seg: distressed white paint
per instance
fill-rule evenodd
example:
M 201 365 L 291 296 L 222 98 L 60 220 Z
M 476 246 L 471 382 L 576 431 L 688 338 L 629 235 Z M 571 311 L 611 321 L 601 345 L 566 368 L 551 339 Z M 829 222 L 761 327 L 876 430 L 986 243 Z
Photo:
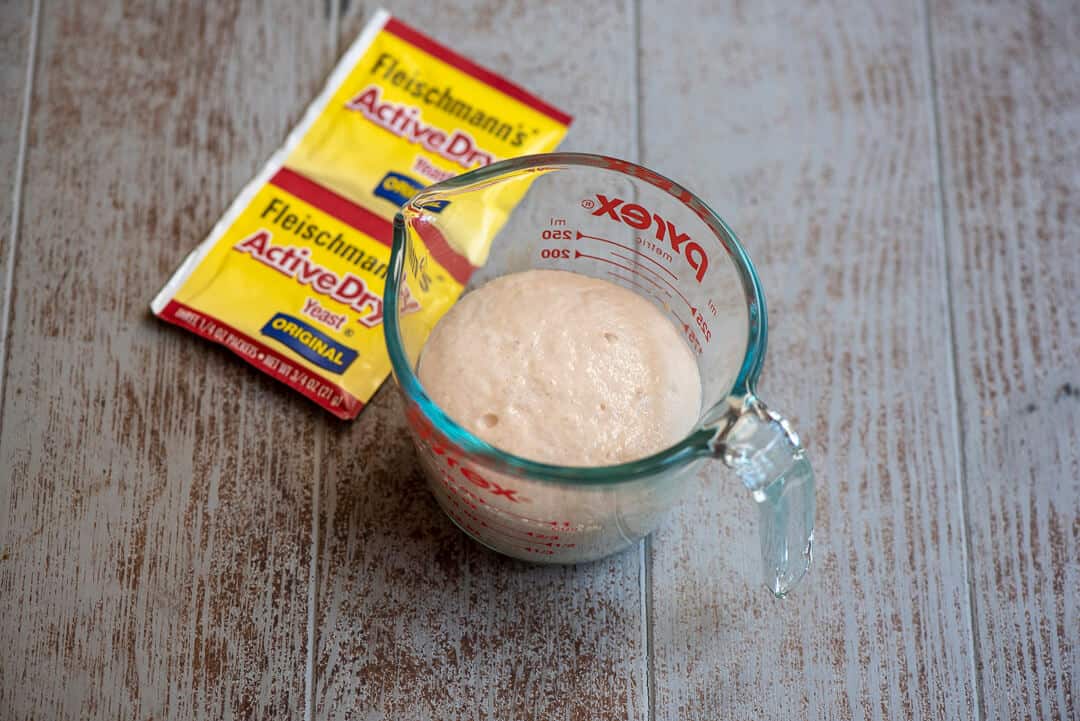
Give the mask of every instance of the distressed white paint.
M 758 585 L 753 511 L 731 475 L 717 467 L 646 549 L 578 568 L 534 568 L 496 557 L 461 537 L 439 513 L 420 480 L 392 389 L 385 388 L 356 424 L 341 424 L 219 350 L 149 319 L 145 302 L 289 129 L 373 7 L 327 3 L 123 4 L 49 3 L 41 17 L 32 88 L 26 88 L 33 6 L 24 0 L 1 8 L 0 277 L 13 277 L 0 431 L 0 708 L 5 718 L 455 718 L 655 719 L 769 718 L 1075 718 L 1080 480 L 1080 244 L 1076 168 L 1080 166 L 1080 22 L 1065 2 L 978 8 L 972 2 L 894 3 L 669 5 L 462 2 L 436 8 L 413 2 L 390 3 L 391 11 L 459 51 L 505 74 L 578 117 L 564 147 L 633 157 L 688 184 L 731 220 L 758 263 L 771 303 L 772 340 L 761 395 L 793 417 L 821 473 L 817 568 L 788 601 L 774 603 Z M 24 145 L 17 122 L 27 90 L 33 101 Z M 14 198 L 22 202 L 18 246 L 11 245 Z
M 732 474 L 719 467 L 700 483 L 696 497 L 652 542 L 655 695 L 656 719 L 710 719 L 720 710 L 732 718 L 817 719 L 972 718 L 975 706 L 962 518 L 954 444 L 955 400 L 946 381 L 951 365 L 943 287 L 945 258 L 938 230 L 934 139 L 924 20 L 916 3 L 690 3 L 678 17 L 663 3 L 645 2 L 642 9 L 644 163 L 685 182 L 729 219 L 759 266 L 770 309 L 770 348 L 760 395 L 790 417 L 808 446 L 819 477 L 815 567 L 802 586 L 781 603 L 770 598 L 759 582 L 755 513 Z
M 317 410 L 211 346 L 149 318 L 147 302 L 284 134 L 321 83 L 333 57 L 325 32 L 299 33 L 311 14 L 289 2 L 160 4 L 50 2 L 42 13 L 25 167 L 0 444 L 0 715 L 6 719 L 173 718 L 297 718 L 303 709 L 313 478 L 312 446 L 325 420 Z
M 985 720 L 1076 719 L 1080 694 L 1078 663 L 1080 632 L 1080 224 L 1080 14 L 1071 3 L 1033 2 L 1014 8 L 959 2 L 934 2 L 931 17 L 941 132 L 946 228 L 957 363 L 979 679 Z

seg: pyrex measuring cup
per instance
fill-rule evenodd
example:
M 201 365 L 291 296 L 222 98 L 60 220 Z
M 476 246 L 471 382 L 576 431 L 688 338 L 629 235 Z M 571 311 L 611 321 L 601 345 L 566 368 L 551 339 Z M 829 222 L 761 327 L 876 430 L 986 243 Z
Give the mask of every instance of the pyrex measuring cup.
M 754 392 L 766 348 L 767 325 L 764 295 L 749 257 L 726 223 L 688 190 L 643 167 L 608 157 L 579 154 L 548 154 L 503 161 L 438 184 L 419 193 L 398 212 L 384 303 L 386 337 L 393 370 L 404 397 L 409 424 L 430 486 L 441 507 L 464 532 L 497 552 L 532 561 L 566 563 L 596 559 L 628 546 L 651 532 L 690 485 L 689 480 L 707 459 L 718 459 L 736 472 L 760 509 L 761 554 L 766 584 L 775 595 L 783 596 L 803 577 L 811 562 L 814 504 L 814 476 L 798 438 L 784 419 L 767 408 Z M 456 278 L 471 275 L 470 288 L 501 275 L 536 268 L 567 270 L 611 281 L 645 297 L 669 315 L 696 356 L 704 390 L 697 427 L 675 445 L 644 459 L 607 467 L 567 467 L 534 462 L 496 449 L 443 412 L 427 395 L 415 372 L 431 328 L 445 310 L 431 289 L 445 279 L 436 268 L 452 269 Z M 490 248 L 476 246 L 476 238 L 495 236 Z M 507 221 L 507 203 L 525 197 Z M 717 492 L 723 492 L 724 475 L 717 474 Z

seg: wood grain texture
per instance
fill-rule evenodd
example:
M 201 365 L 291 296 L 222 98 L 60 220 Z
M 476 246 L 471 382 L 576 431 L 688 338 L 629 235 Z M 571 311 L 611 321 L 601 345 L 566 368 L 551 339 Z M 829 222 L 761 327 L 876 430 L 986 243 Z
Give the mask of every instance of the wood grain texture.
M 1042 1 L 1011 7 L 983 3 L 931 2 L 933 51 L 936 60 L 950 274 L 952 293 L 975 608 L 978 669 L 985 719 L 1077 719 L 1080 682 L 1077 677 L 1080 629 L 1080 107 L 1080 13 L 1075 3 Z
M 346 1 L 181 3 L 49 1 L 40 21 L 16 246 L 11 225 L 33 3 L 0 3 L 0 281 L 13 274 L 0 424 L 0 719 L 289 718 L 364 719 L 1076 719 L 1080 558 L 1080 15 L 1070 3 L 1036 0 L 1021 7 L 949 0 L 918 2 L 705 3 L 576 4 L 464 0 L 436 8 L 412 0 L 389 3 L 400 17 L 577 116 L 564 148 L 636 157 L 693 188 L 732 222 L 757 262 L 769 297 L 772 336 L 762 395 L 796 422 L 820 473 L 816 566 L 805 585 L 780 603 L 759 587 L 755 511 L 732 474 L 716 466 L 647 546 L 580 568 L 530 567 L 487 552 L 452 528 L 424 488 L 393 387 L 384 387 L 357 422 L 343 425 L 219 349 L 149 318 L 147 302 L 283 137 L 375 7 Z
M 438 509 L 424 485 L 406 431 L 396 390 L 386 385 L 356 423 L 329 439 L 321 509 L 324 520 L 319 572 L 317 716 L 329 719 L 548 719 L 561 720 L 644 719 L 647 712 L 639 548 L 587 566 L 549 568 L 520 564 L 490 553 L 458 532 Z M 632 13 L 627 5 L 581 8 L 574 3 L 457 3 L 450 7 L 398 1 L 389 8 L 401 18 L 471 58 L 515 80 L 577 117 L 564 147 L 631 155 L 634 151 L 633 62 Z M 342 48 L 366 21 L 370 8 L 351 8 L 342 22 Z
M 755 718 L 760 719 L 971 719 L 976 707 L 955 432 L 955 398 L 947 381 L 951 367 L 943 251 L 939 231 L 932 112 L 924 17 L 917 3 L 880 2 L 788 3 L 689 4 L 683 16 L 674 16 L 663 2 L 642 3 L 643 159 L 648 166 L 685 181 L 731 221 L 760 269 L 770 308 L 770 349 L 760 394 L 790 417 L 808 445 L 819 476 L 815 568 L 802 586 L 783 602 L 772 600 L 761 586 L 754 509 L 733 474 L 716 466 L 681 511 L 652 541 L 652 622 L 655 719 Z M 692 34 L 683 20 L 695 17 Z
M 0 399 L 2 399 L 4 358 L 7 345 L 7 326 L 10 297 L 8 293 L 8 274 L 17 242 L 15 230 L 17 223 L 15 216 L 18 212 L 22 161 L 20 150 L 23 144 L 23 121 L 31 53 L 32 31 L 34 24 L 34 8 L 32 0 L 0 4 Z M 4 477 L 0 476 L 0 484 L 5 483 Z
M 218 349 L 150 318 L 148 301 L 291 127 L 330 69 L 332 50 L 326 19 L 294 3 L 88 3 L 51 1 L 42 19 L 13 306 L 0 457 L 3 484 L 0 499 L 0 637 L 3 641 L 0 712 L 4 719 L 297 718 L 304 712 L 312 490 L 318 478 L 321 412 Z

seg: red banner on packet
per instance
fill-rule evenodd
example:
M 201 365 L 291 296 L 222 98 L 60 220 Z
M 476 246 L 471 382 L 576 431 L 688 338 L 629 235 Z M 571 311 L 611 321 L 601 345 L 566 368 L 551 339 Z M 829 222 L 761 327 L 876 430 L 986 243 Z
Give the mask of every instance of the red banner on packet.
M 428 185 L 502 159 L 554 150 L 567 131 L 571 117 L 505 78 L 470 61 L 380 10 L 345 54 L 300 123 L 153 300 L 152 311 L 161 318 L 226 347 L 262 371 L 283 382 L 341 418 L 354 418 L 390 373 L 382 326 L 382 295 L 389 264 L 393 216 L 402 203 Z M 443 271 L 433 304 L 443 311 L 460 295 L 477 259 L 483 257 L 501 223 L 479 230 L 468 239 L 469 247 L 432 247 L 432 256 Z M 495 201 L 507 217 L 520 196 L 508 195 Z

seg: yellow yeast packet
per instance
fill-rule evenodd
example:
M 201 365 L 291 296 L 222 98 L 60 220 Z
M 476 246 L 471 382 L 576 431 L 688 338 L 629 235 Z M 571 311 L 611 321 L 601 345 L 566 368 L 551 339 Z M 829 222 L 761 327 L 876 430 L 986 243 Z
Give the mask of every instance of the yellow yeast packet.
M 382 329 L 382 296 L 389 263 L 393 216 L 401 204 L 426 185 L 505 158 L 553 150 L 566 133 L 572 118 L 514 84 L 453 52 L 380 10 L 345 54 L 300 124 L 153 300 L 153 314 L 225 346 L 255 366 L 292 387 L 341 418 L 355 417 L 391 371 Z M 499 197 L 506 210 L 495 223 L 484 223 L 465 236 L 468 247 L 445 245 L 429 249 L 447 281 L 437 286 L 447 307 L 455 300 L 521 194 Z

